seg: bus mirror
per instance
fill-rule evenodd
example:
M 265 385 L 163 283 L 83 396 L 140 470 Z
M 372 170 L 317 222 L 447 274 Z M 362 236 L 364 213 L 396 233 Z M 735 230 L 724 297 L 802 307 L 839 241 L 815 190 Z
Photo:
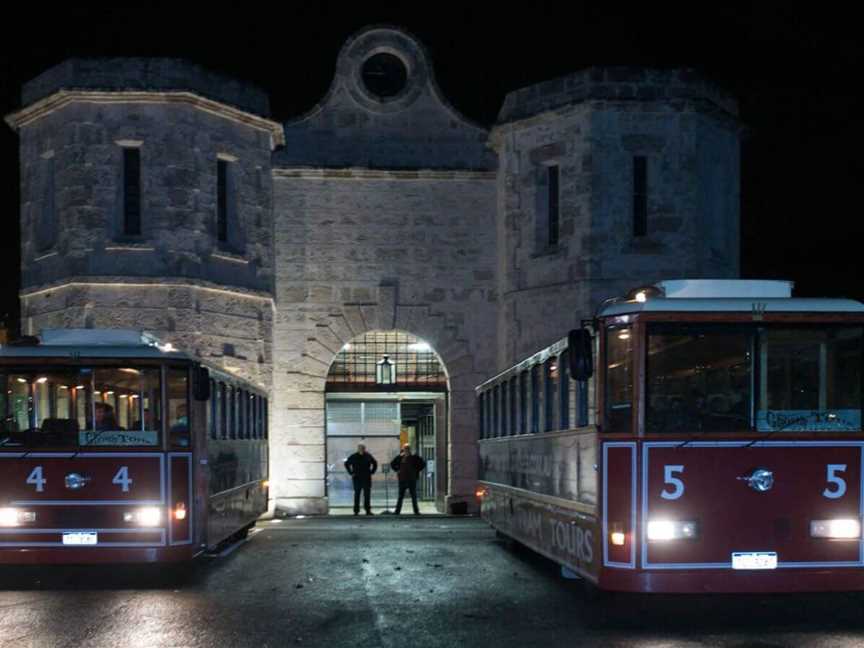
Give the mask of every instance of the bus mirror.
M 193 373 L 193 396 L 195 400 L 202 401 L 207 401 L 210 397 L 210 385 L 209 370 L 205 367 L 198 366 Z
M 585 328 L 571 330 L 568 336 L 568 353 L 570 374 L 573 379 L 581 381 L 585 381 L 593 375 L 592 337 L 590 331 Z

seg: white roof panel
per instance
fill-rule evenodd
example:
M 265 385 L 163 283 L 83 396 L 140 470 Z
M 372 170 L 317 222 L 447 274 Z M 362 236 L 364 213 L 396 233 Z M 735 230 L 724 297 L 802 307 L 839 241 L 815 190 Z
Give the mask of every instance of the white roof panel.
M 613 303 L 601 308 L 597 316 L 606 316 L 645 312 L 749 312 L 760 311 L 766 313 L 792 312 L 803 313 L 864 313 L 864 303 L 849 299 L 815 298 L 760 298 L 650 298 L 643 302 L 632 301 Z

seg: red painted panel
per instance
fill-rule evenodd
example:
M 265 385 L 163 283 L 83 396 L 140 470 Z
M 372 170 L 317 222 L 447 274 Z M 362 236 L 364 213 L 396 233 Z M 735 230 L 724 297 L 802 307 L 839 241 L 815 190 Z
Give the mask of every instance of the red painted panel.
M 191 496 L 190 469 L 191 456 L 170 456 L 170 462 L 171 490 L 168 505 L 171 518 L 171 544 L 185 543 L 191 541 L 191 522 L 193 514 Z M 179 504 L 184 504 L 187 516 L 182 520 L 176 519 L 175 513 Z
M 55 457 L 31 456 L 21 459 L 7 455 L 0 459 L 0 501 L 98 501 L 102 500 L 121 501 L 157 501 L 161 499 L 161 465 L 159 456 L 143 456 L 131 454 L 119 457 L 109 455 L 99 456 Z M 76 490 L 66 487 L 66 477 L 74 473 L 90 479 L 84 487 Z
M 607 535 L 605 539 L 607 546 L 607 558 L 608 562 L 629 563 L 635 557 L 633 553 L 635 538 L 635 531 L 632 527 L 632 516 L 634 503 L 633 484 L 633 456 L 636 451 L 635 447 L 614 446 L 605 448 L 606 460 L 604 478 L 606 485 L 606 495 Z M 611 539 L 612 533 L 619 530 L 625 534 L 625 545 L 613 545 Z
M 850 518 L 861 519 L 861 448 L 808 446 L 703 447 L 692 444 L 684 447 L 653 447 L 644 449 L 649 458 L 647 474 L 647 519 L 693 520 L 699 524 L 699 539 L 647 543 L 649 563 L 729 563 L 734 551 L 776 551 L 780 563 L 816 563 L 840 561 L 859 562 L 860 541 L 815 539 L 810 537 L 810 521 L 818 519 Z M 756 467 L 772 470 L 775 482 L 769 490 L 759 493 L 738 477 L 750 476 Z M 829 465 L 846 467 L 842 470 L 835 469 L 835 478 L 842 478 L 846 492 L 839 498 L 827 498 L 823 492 L 837 492 L 838 483 L 829 483 Z M 672 499 L 662 497 L 663 491 L 670 497 L 677 493 L 676 479 L 680 480 L 683 493 Z

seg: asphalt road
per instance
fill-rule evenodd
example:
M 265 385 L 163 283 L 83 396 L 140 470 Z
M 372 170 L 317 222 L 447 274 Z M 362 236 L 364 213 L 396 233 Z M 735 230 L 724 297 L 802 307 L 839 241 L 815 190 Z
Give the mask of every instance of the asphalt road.
M 0 570 L 0 646 L 69 648 L 201 646 L 252 647 L 302 646 L 410 648 L 432 646 L 494 647 L 571 646 L 637 646 L 641 647 L 708 646 L 768 648 L 773 646 L 864 647 L 864 595 L 745 597 L 646 597 L 621 595 L 598 601 L 589 597 L 578 583 L 561 579 L 553 563 L 502 542 L 479 520 L 468 518 L 355 518 L 350 517 L 263 522 L 260 531 L 227 556 L 203 559 L 185 578 L 148 569 L 89 568 Z

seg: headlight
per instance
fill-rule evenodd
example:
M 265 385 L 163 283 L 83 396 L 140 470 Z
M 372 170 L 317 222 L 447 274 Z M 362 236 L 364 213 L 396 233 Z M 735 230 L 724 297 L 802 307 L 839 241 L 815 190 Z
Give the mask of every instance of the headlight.
M 647 523 L 647 538 L 651 541 L 665 541 L 685 539 L 694 539 L 698 537 L 698 526 L 696 522 L 692 521 L 652 520 Z
M 813 520 L 810 524 L 810 533 L 812 537 L 817 538 L 844 539 L 858 539 L 861 535 L 861 525 L 859 519 L 835 519 L 833 520 Z
M 148 507 L 129 512 L 128 511 L 123 514 L 123 518 L 124 522 L 137 524 L 144 527 L 154 527 L 159 526 L 161 519 L 161 512 L 159 508 L 153 507 Z
M 14 508 L 2 508 L 0 511 L 0 527 L 14 527 L 24 523 L 35 522 L 36 516 L 35 512 L 29 511 L 24 511 Z

